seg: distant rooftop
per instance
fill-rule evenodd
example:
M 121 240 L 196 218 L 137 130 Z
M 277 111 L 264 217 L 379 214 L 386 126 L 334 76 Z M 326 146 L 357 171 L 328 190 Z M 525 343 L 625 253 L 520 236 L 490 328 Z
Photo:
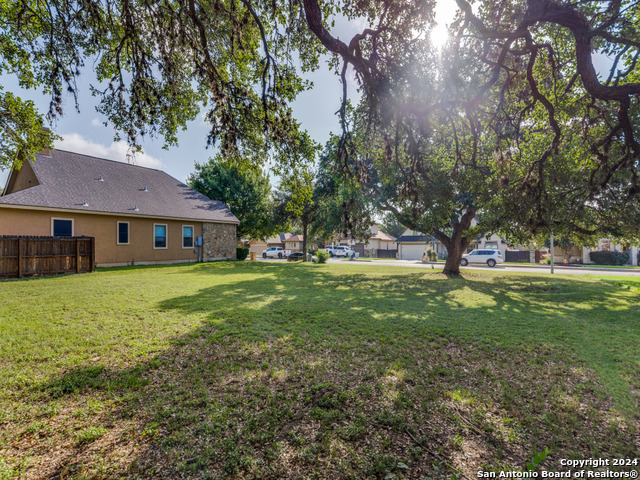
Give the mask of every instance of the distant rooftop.
M 435 237 L 428 235 L 404 235 L 397 238 L 396 241 L 398 243 L 416 243 L 435 242 L 439 241 Z
M 210 199 L 162 171 L 111 160 L 60 150 L 51 150 L 50 156 L 39 154 L 26 168 L 32 167 L 39 184 L 14 192 L 5 192 L 0 198 L 0 205 L 12 205 L 28 207 L 50 208 L 102 213 L 135 215 L 230 223 L 240 223 L 222 202 Z M 18 172 L 12 172 L 6 185 L 10 185 L 11 179 Z
M 392 236 L 384 232 L 379 230 L 378 232 L 373 234 L 371 237 L 373 239 L 377 239 L 385 241 L 396 241 L 395 237 Z
M 289 237 L 284 241 L 289 242 L 301 242 L 304 240 L 304 236 L 302 235 L 295 235 Z

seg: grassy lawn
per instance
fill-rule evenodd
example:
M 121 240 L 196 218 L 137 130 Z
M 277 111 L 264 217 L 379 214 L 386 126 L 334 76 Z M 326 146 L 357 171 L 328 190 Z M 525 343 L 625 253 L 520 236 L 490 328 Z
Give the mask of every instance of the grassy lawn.
M 640 283 L 638 278 L 556 276 L 498 272 L 464 271 L 464 278 L 451 280 L 429 270 L 351 264 L 229 263 L 113 269 L 75 276 L 0 282 L 0 478 L 91 478 L 414 479 L 475 478 L 477 469 L 521 469 L 534 453 L 550 448 L 544 467 L 555 471 L 561 458 L 628 458 L 640 451 Z
M 621 265 L 606 265 L 586 264 L 581 265 L 590 268 L 604 268 L 611 269 L 609 268 L 618 269 L 640 269 L 640 267 L 636 266 L 625 265 L 619 266 Z

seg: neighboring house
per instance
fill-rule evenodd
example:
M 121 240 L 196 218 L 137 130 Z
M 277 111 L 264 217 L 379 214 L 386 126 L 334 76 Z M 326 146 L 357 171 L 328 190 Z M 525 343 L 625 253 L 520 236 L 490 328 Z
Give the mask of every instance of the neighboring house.
M 593 264 L 590 257 L 590 253 L 596 251 L 607 251 L 628 253 L 629 257 L 628 261 L 626 265 L 637 266 L 640 264 L 640 248 L 636 246 L 617 244 L 612 239 L 599 239 L 596 245 L 587 246 L 582 246 L 571 243 L 563 247 L 559 245 L 561 238 L 556 237 L 554 247 L 554 260 L 556 264 L 562 264 L 566 261 L 571 264 Z M 539 249 L 547 256 L 550 251 L 548 247 Z
M 303 247 L 304 235 L 294 235 L 287 238 L 284 243 L 285 245 L 285 250 L 291 250 L 292 253 L 297 252 L 303 252 Z M 314 244 L 308 244 L 306 249 L 314 249 L 318 246 Z
M 572 251 L 568 253 L 575 253 L 578 260 L 586 264 L 593 264 L 589 255 L 591 251 L 609 251 L 624 252 L 629 254 L 629 260 L 627 265 L 638 266 L 640 259 L 640 248 L 637 246 L 628 246 L 616 244 L 610 239 L 599 239 L 597 246 L 593 250 L 587 247 L 583 247 L 576 252 Z M 566 254 L 556 246 L 553 253 L 557 256 Z M 573 261 L 574 259 L 570 257 L 567 261 Z M 581 258 L 577 255 L 581 253 Z
M 447 254 L 446 247 L 438 240 L 434 237 L 414 230 L 407 229 L 396 241 L 398 248 L 398 258 L 408 260 L 418 260 L 422 259 L 422 255 L 425 251 L 430 249 L 435 251 L 439 259 L 444 259 Z M 496 249 L 500 251 L 504 257 L 508 247 L 506 241 L 497 235 L 493 234 L 488 237 L 479 237 L 472 240 L 467 248 L 467 253 L 477 249 Z
M 506 254 L 508 247 L 506 240 L 495 234 L 493 234 L 488 237 L 482 237 L 471 240 L 466 252 L 470 252 L 476 249 L 488 249 L 499 250 L 504 258 Z
M 284 240 L 284 246 L 285 250 L 291 250 L 291 252 L 301 252 L 303 247 L 303 235 L 294 235 Z
M 0 200 L 0 235 L 68 236 L 90 236 L 95 238 L 95 261 L 98 266 L 155 263 L 194 262 L 200 258 L 205 261 L 235 258 L 237 219 L 223 203 L 208 198 L 162 171 L 60 150 L 47 150 L 35 156 L 34 162 L 24 162 L 20 170 L 11 172 Z M 203 237 L 203 247 L 196 246 L 198 237 Z
M 285 241 L 285 250 L 291 250 L 291 252 L 302 252 L 304 236 L 302 235 L 296 235 L 288 237 Z M 307 250 L 317 250 L 318 247 L 316 243 L 307 243 Z
M 443 258 L 446 253 L 446 249 L 435 237 L 410 229 L 406 229 L 401 236 L 396 239 L 398 253 L 396 258 L 404 260 L 421 260 L 424 252 L 429 249 L 433 250 L 437 253 L 439 258 Z
M 375 257 L 396 258 L 397 246 L 395 237 L 389 235 L 381 230 L 379 225 L 375 224 L 370 227 L 370 231 L 371 235 L 367 241 L 357 241 L 352 248 L 363 256 L 370 257 Z
M 352 247 L 357 243 L 350 234 L 341 233 L 325 242 L 326 246 L 332 245 L 337 246 L 347 246 Z
M 250 240 L 249 244 L 250 252 L 256 253 L 256 255 L 260 255 L 262 252 L 270 247 L 280 247 L 285 248 L 285 241 L 292 236 L 290 233 L 280 233 L 273 237 L 269 238 L 265 240 L 255 239 Z

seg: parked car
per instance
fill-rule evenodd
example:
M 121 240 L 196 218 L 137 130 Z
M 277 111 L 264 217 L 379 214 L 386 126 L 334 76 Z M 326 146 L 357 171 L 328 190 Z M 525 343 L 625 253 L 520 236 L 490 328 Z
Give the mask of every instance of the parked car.
M 350 247 L 346 246 L 338 246 L 334 248 L 334 256 L 343 257 L 351 257 L 355 253 Z
M 487 250 L 479 249 L 471 252 L 471 253 L 463 255 L 461 262 L 462 267 L 472 263 L 478 264 L 485 264 L 490 267 L 494 267 L 497 263 L 503 263 L 502 253 L 498 250 Z
M 325 251 L 330 254 L 331 257 L 335 256 L 335 249 L 339 247 L 333 246 L 332 245 L 330 246 L 325 247 Z
M 290 250 L 285 250 L 281 247 L 271 247 L 262 252 L 262 257 L 265 258 L 282 258 L 286 256 L 291 253 Z
M 303 252 L 294 252 L 287 256 L 287 261 L 298 261 L 303 260 L 303 256 L 304 256 Z
M 294 252 L 287 256 L 287 261 L 294 261 L 303 260 L 303 253 L 301 252 Z M 307 255 L 307 261 L 314 262 L 317 260 L 315 256 L 309 253 Z

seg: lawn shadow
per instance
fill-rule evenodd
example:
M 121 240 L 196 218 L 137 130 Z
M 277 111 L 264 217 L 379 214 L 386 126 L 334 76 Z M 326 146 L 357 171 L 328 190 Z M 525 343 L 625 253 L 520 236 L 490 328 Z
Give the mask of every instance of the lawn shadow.
M 600 384 L 604 381 L 589 372 L 612 371 L 629 391 L 626 365 L 611 361 L 615 343 L 638 325 L 638 316 L 618 286 L 571 279 L 473 274 L 453 280 L 428 272 L 385 273 L 364 265 L 361 272 L 345 274 L 322 266 L 265 264 L 251 265 L 232 262 L 191 267 L 194 273 L 213 276 L 236 275 L 228 282 L 160 302 L 158 311 L 203 317 L 201 326 L 173 340 L 169 349 L 126 370 L 91 366 L 75 370 L 38 386 L 34 396 L 45 402 L 65 400 L 85 408 L 89 401 L 101 402 L 89 423 L 106 431 L 92 439 L 86 423 L 72 435 L 75 440 L 60 451 L 43 478 L 59 478 L 65 475 L 97 475 L 100 463 L 111 465 L 104 478 L 386 478 L 420 478 L 437 473 L 473 475 L 480 467 L 521 467 L 533 454 L 548 447 L 553 451 L 550 468 L 562 458 L 631 455 L 637 448 L 637 420 L 620 417 Z M 589 297 L 588 306 L 579 307 L 579 298 Z M 620 358 L 639 360 L 626 351 Z M 596 337 L 602 342 L 590 347 Z

